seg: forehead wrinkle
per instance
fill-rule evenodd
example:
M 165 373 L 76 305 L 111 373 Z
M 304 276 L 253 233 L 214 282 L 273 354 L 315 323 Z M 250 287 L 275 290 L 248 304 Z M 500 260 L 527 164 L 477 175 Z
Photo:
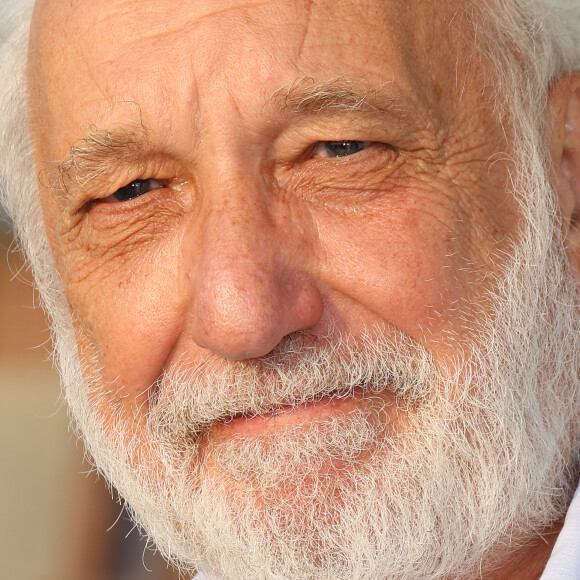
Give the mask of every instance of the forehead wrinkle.
M 168 22 L 167 14 L 163 12 L 156 1 L 146 2 L 138 0 L 141 18 L 136 21 L 133 3 L 120 0 L 114 8 L 108 7 L 106 12 L 101 16 L 99 24 L 108 28 L 110 23 L 116 23 L 123 22 L 122 29 L 124 33 L 121 37 L 116 39 L 120 44 L 129 43 L 134 51 L 133 42 L 148 43 L 172 37 L 177 37 L 181 38 L 189 36 L 208 21 L 233 13 L 249 14 L 251 10 L 262 7 L 269 7 L 271 3 L 267 0 L 250 0 L 228 6 L 221 6 L 197 14 L 192 12 L 190 7 L 181 11 L 178 18 L 174 18 L 172 22 Z M 92 21 L 85 25 L 94 30 L 96 22 Z M 147 28 L 143 28 L 143 22 L 147 22 Z
M 247 12 L 249 9 L 263 7 L 261 6 L 269 7 L 270 3 L 268 0 L 256 0 L 252 1 L 247 1 L 237 5 L 224 7 L 199 15 L 196 19 L 196 23 L 203 23 L 203 22 L 228 13 L 239 11 Z

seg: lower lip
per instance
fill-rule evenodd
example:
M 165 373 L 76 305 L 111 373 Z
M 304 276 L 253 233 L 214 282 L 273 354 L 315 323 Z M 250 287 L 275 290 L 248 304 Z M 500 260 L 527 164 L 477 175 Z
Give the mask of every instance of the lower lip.
M 292 425 L 306 424 L 316 420 L 328 419 L 335 415 L 348 413 L 364 404 L 362 393 L 357 393 L 346 398 L 330 397 L 324 397 L 316 401 L 295 406 L 289 406 L 283 407 L 274 412 L 267 413 L 253 417 L 236 416 L 229 422 L 216 424 L 212 429 L 224 436 L 240 435 L 245 436 L 253 436 Z

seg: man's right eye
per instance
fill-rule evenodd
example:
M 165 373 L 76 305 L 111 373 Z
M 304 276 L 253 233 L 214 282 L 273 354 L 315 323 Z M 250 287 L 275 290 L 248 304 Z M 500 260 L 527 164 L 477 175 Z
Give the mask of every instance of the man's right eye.
M 145 194 L 156 189 L 164 187 L 164 185 L 157 180 L 149 178 L 150 179 L 138 179 L 119 189 L 113 194 L 101 200 L 101 201 L 110 203 L 127 201 Z

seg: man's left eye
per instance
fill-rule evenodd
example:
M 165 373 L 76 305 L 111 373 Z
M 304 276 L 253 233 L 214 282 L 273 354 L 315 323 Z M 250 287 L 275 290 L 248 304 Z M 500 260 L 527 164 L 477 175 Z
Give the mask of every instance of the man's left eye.
M 154 179 L 148 178 L 150 179 L 140 179 L 132 181 L 127 185 L 119 189 L 113 194 L 103 199 L 104 202 L 122 202 L 130 200 L 145 194 L 153 190 L 164 187 L 164 184 Z
M 338 158 L 352 155 L 357 153 L 369 146 L 372 143 L 368 141 L 352 141 L 347 140 L 343 141 L 327 141 L 319 143 L 314 149 L 312 156 L 315 157 L 319 157 Z

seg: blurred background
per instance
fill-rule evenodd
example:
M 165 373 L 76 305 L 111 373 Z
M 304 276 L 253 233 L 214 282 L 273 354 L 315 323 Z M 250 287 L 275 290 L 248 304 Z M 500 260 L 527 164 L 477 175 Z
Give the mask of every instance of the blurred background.
M 177 580 L 177 573 L 169 569 L 159 555 L 149 550 L 111 495 L 103 481 L 97 479 L 83 459 L 82 446 L 68 427 L 67 413 L 60 396 L 59 381 L 50 361 L 49 331 L 41 309 L 32 307 L 37 301 L 29 272 L 25 269 L 21 256 L 15 251 L 8 219 L 0 213 L 0 394 L 2 402 L 0 409 L 0 560 L 2 564 L 1 577 L 12 580 Z

